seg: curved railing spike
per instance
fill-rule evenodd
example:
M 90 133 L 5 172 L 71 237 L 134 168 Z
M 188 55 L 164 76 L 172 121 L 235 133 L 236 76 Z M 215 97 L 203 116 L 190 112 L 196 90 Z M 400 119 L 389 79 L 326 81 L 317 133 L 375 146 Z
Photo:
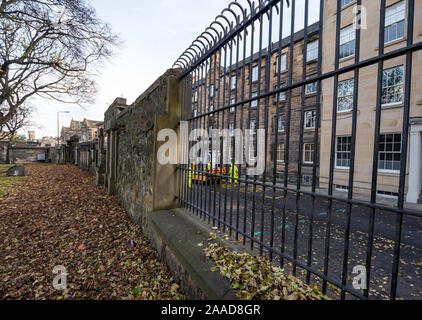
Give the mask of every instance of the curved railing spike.
M 265 15 L 269 18 L 269 10 L 275 9 L 278 15 L 280 10 L 276 1 L 272 0 L 245 0 L 248 6 L 243 6 L 238 0 L 234 0 L 229 3 L 228 7 L 223 10 L 205 30 L 201 35 L 197 37 L 185 51 L 176 61 L 174 65 L 187 69 L 189 69 L 193 67 L 213 50 L 219 46 L 223 45 L 239 45 L 237 39 L 232 39 L 228 42 L 228 36 L 237 31 L 237 35 L 239 41 L 243 40 L 242 33 L 238 32 L 243 27 L 243 32 L 248 36 L 248 30 L 244 26 L 250 23 L 249 19 L 261 19 Z M 286 1 L 288 7 L 290 7 L 291 0 L 280 0 L 279 3 Z

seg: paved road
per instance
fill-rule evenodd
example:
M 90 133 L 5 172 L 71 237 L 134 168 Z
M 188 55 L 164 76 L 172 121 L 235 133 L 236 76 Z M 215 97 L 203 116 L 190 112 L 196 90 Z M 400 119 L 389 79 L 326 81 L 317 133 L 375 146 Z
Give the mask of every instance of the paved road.
M 238 226 L 238 230 L 245 231 L 248 236 L 253 234 L 255 239 L 261 240 L 269 246 L 273 235 L 273 247 L 281 249 L 284 229 L 285 237 L 285 252 L 293 258 L 296 238 L 297 259 L 306 264 L 308 260 L 308 252 L 312 211 L 312 197 L 302 196 L 298 202 L 295 194 L 289 193 L 285 201 L 283 191 L 279 190 L 274 194 L 272 189 L 266 189 L 264 194 L 262 187 L 249 185 L 247 190 L 244 185 L 237 187 L 213 185 L 209 186 L 193 185 L 191 202 L 218 217 L 229 225 Z M 396 229 L 396 213 L 377 211 L 375 215 L 375 228 L 373 246 L 370 289 L 370 299 L 389 299 Z M 422 218 L 405 216 L 403 222 L 398 289 L 398 298 L 409 299 L 422 299 Z M 367 260 L 368 232 L 370 224 L 370 208 L 353 206 L 351 214 L 350 235 L 350 246 L 348 262 L 348 277 L 347 286 L 351 288 L 353 279 L 352 270 L 356 265 L 365 265 Z M 344 256 L 345 236 L 347 221 L 347 204 L 335 200 L 332 205 L 332 216 L 328 275 L 341 283 Z M 317 199 L 312 224 L 313 233 L 312 240 L 312 267 L 322 271 L 324 264 L 324 256 L 328 223 L 329 200 Z M 340 292 L 330 285 L 328 294 L 335 298 Z M 298 276 L 306 278 L 306 272 L 298 267 Z M 261 245 L 254 243 L 254 248 L 259 254 Z M 320 279 L 313 275 L 312 279 L 314 283 L 321 283 Z M 284 268 L 290 272 L 293 267 L 287 263 Z M 250 239 L 245 239 L 246 246 L 251 246 Z M 279 262 L 279 256 L 274 256 L 275 263 Z M 283 221 L 284 205 L 287 205 Z M 230 234 L 230 229 L 226 227 L 226 232 Z M 232 231 L 232 236 L 236 237 L 236 232 Z M 264 249 L 264 254 L 269 254 L 268 250 Z M 347 298 L 354 298 L 348 294 Z M 244 239 L 240 234 L 239 239 Z

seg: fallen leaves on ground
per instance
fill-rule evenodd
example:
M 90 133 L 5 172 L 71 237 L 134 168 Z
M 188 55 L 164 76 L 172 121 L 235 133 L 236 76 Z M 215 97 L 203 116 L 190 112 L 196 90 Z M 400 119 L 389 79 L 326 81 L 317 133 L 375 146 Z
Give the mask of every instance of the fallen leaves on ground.
M 179 299 L 183 298 L 166 267 L 160 260 L 158 254 L 151 246 L 138 227 L 132 223 L 127 213 L 120 207 L 116 198 L 107 195 L 105 188 L 95 186 L 93 176 L 73 166 L 34 164 L 26 166 L 28 177 L 12 187 L 8 195 L 0 196 L 0 295 L 0 299 L 143 299 Z M 53 269 L 57 266 L 64 266 L 67 271 L 67 290 L 58 290 L 53 289 Z
M 265 257 L 256 257 L 246 253 L 240 253 L 232 251 L 228 248 L 216 243 L 204 249 L 206 257 L 213 260 L 216 266 L 211 269 L 211 271 L 220 271 L 221 275 L 229 279 L 231 283 L 232 288 L 236 290 L 238 298 L 244 300 L 325 300 L 329 300 L 315 287 L 311 287 L 295 277 L 285 275 L 281 269 L 275 266 Z

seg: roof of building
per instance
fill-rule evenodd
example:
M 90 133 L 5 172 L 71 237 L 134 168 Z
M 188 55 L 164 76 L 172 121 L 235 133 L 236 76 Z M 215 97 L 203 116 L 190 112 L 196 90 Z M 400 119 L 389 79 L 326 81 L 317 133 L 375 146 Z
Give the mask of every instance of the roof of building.
M 92 120 L 84 119 L 84 121 L 83 121 L 86 125 L 89 128 L 93 128 L 98 127 L 98 126 L 103 124 L 103 121 Z

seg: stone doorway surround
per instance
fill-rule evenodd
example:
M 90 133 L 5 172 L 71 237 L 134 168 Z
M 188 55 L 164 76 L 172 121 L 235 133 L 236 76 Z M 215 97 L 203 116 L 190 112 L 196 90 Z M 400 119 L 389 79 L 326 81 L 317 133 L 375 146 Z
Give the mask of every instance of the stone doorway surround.
M 407 202 L 412 203 L 417 203 L 422 189 L 422 119 L 414 119 L 410 121 L 410 151 L 409 157 L 410 161 L 409 172 L 409 188 L 407 196 Z

